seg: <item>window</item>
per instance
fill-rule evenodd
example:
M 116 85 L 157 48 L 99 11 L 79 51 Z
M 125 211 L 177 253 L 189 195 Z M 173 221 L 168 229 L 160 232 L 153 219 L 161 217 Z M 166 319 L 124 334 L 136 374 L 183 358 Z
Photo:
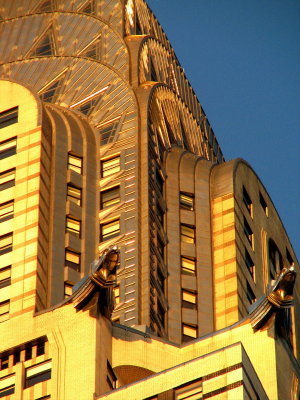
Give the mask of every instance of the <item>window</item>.
M 0 223 L 3 222 L 4 222 L 12 218 L 13 218 L 14 208 L 14 200 L 10 201 L 0 204 Z
M 72 170 L 78 173 L 78 174 L 82 174 L 82 158 L 69 153 L 68 156 L 68 169 Z
M 202 382 L 203 381 L 199 380 L 190 384 L 187 384 L 175 390 L 175 396 L 174 400 L 201 400 L 202 398 L 203 391 L 202 390 Z
M 243 201 L 250 215 L 252 216 L 252 205 L 253 207 L 252 201 L 247 191 L 243 185 Z
M 43 342 L 38 342 L 36 346 L 36 356 L 44 355 L 45 353 L 45 341 L 41 341 Z
M 17 347 L 12 348 L 5 352 L 5 355 L 0 355 L 0 362 L 2 369 L 11 366 L 11 362 L 14 366 L 15 364 L 21 361 L 21 350 L 22 352 L 22 361 L 26 361 L 42 355 L 46 354 L 46 345 L 47 341 L 46 337 L 41 337 L 29 343 L 23 344 Z
M 41 99 L 46 102 L 52 102 L 53 99 L 55 95 L 56 89 L 62 85 L 60 85 L 61 81 L 59 80 L 58 80 L 52 84 L 45 89 L 41 95 Z
M 21 358 L 20 356 L 21 356 L 20 350 L 16 350 L 13 355 L 13 365 L 18 364 L 16 363 L 20 362 Z
M 73 286 L 75 286 L 72 283 L 66 282 L 64 284 L 64 297 L 66 298 L 72 295 Z
M 165 149 L 164 145 L 160 136 L 160 134 L 157 134 L 158 151 L 159 154 L 158 154 L 161 161 L 162 163 L 163 161 L 163 160 Z
M 186 308 L 195 309 L 197 308 L 197 294 L 196 292 L 184 289 L 182 291 L 182 307 Z
M 71 233 L 79 237 L 80 237 L 81 223 L 81 221 L 75 219 L 68 216 L 67 215 L 66 222 L 66 231 Z
M 165 278 L 163 274 L 160 269 L 159 267 L 157 270 L 157 282 L 163 293 L 164 293 L 165 285 Z
M 115 303 L 117 306 L 120 302 L 120 287 L 118 284 L 117 286 L 113 288 L 114 297 L 115 301 Z
M 34 51 L 32 55 L 41 56 L 45 56 L 54 54 L 54 40 L 52 32 L 49 31 L 40 41 Z
M 81 206 L 82 191 L 81 189 L 76 187 L 69 184 L 67 187 L 67 200 L 68 200 L 78 205 L 79 206 Z
M 181 259 L 181 271 L 183 274 L 194 275 L 195 275 L 196 271 L 196 262 L 195 258 L 184 256 L 182 256 Z
M 164 259 L 164 255 L 165 251 L 164 253 L 165 246 L 163 242 L 158 235 L 157 240 L 157 249 L 163 261 Z
M 2 398 L 14 393 L 15 391 L 15 374 L 11 374 L 0 379 L 0 398 Z
M 189 210 L 193 210 L 194 208 L 194 196 L 186 193 L 181 192 L 180 195 L 180 208 Z
M 268 247 L 269 255 L 269 271 L 270 279 L 275 279 L 277 274 L 279 273 L 283 266 L 283 262 L 281 254 L 277 246 L 273 240 L 269 239 Z
M 111 159 L 102 160 L 100 164 L 101 173 L 101 177 L 103 178 L 111 175 L 116 173 L 120 171 L 120 156 L 116 156 L 118 157 L 109 158 Z
M 103 209 L 110 207 L 120 202 L 120 186 L 117 186 L 101 192 L 100 193 L 100 208 Z
M 12 251 L 13 241 L 13 235 L 14 234 L 10 233 L 2 236 L 0 236 L 0 256 L 7 253 Z
M 115 374 L 109 362 L 107 360 L 107 382 L 111 390 L 116 389 L 116 385 L 117 379 Z
M 1 359 L 1 370 L 7 369 L 9 366 L 9 357 L 8 355 L 6 356 L 2 356 Z
M 182 330 L 183 342 L 186 342 L 191 340 L 197 338 L 197 327 L 196 325 L 186 324 L 182 324 Z
M 26 347 L 25 350 L 25 361 L 32 359 L 32 345 L 30 345 Z
M 163 196 L 163 191 L 164 181 L 157 169 L 156 174 L 156 182 L 159 189 L 160 194 Z
M 247 281 L 247 285 L 246 296 L 250 304 L 252 304 L 256 301 L 256 297 L 249 283 Z
M 254 281 L 255 279 L 255 269 L 254 262 L 253 262 L 251 257 L 248 251 L 245 248 L 245 260 L 246 266 L 252 277 Z
M 91 100 L 87 101 L 81 105 L 79 105 L 81 106 L 77 109 L 81 112 L 86 115 L 88 115 L 90 114 L 92 110 L 95 106 L 99 99 L 97 96 L 97 98 L 89 99 Z
M 7 189 L 14 186 L 15 184 L 15 168 L 8 170 L 1 173 L 0 174 L 0 191 Z
M 253 246 L 253 233 L 245 217 L 244 218 L 244 232 L 251 246 L 252 248 Z
M 18 107 L 14 107 L 10 109 L 2 112 L 0 114 L 0 129 L 16 123 L 18 122 Z
M 99 129 L 100 136 L 101 140 L 101 145 L 104 145 L 112 141 L 114 137 L 118 127 L 120 121 L 120 117 L 118 117 L 108 123 L 107 123 Z
M 120 220 L 118 219 L 107 223 L 105 223 L 100 225 L 100 241 L 104 241 L 110 239 L 119 235 L 120 233 Z
M 9 312 L 10 306 L 10 302 L 9 300 L 5 300 L 7 301 L 0 302 L 0 322 L 2 322 L 7 319 Z
M 161 207 L 159 203 L 157 201 L 156 207 L 157 211 L 156 213 L 157 217 L 163 227 L 164 225 L 164 212 Z
M 45 395 L 47 396 L 43 396 L 35 399 L 36 400 L 50 400 L 51 399 L 51 395 Z
M 0 142 L 0 160 L 1 160 L 16 154 L 16 144 L 17 140 L 15 136 L 14 138 L 6 140 L 7 141 Z
M 75 271 L 79 271 L 80 269 L 80 253 L 66 249 L 65 258 L 65 266 L 69 267 L 75 270 Z
M 159 301 L 158 300 L 157 307 L 157 315 L 158 319 L 163 327 L 165 327 L 165 310 Z
M 52 362 L 51 360 L 47 361 L 48 362 L 38 364 L 32 367 L 27 368 L 26 370 L 25 387 L 27 388 L 32 386 L 38 383 L 51 379 L 51 370 Z
M 263 196 L 262 195 L 260 191 L 259 193 L 259 199 L 261 206 L 263 209 L 265 214 L 268 216 L 268 209 L 266 201 L 265 201 Z
M 181 232 L 181 241 L 185 243 L 195 243 L 195 227 L 190 225 L 181 224 L 181 228 L 180 226 Z
M 6 266 L 8 267 L 1 268 L 0 271 L 0 289 L 9 286 L 11 283 L 11 266 Z

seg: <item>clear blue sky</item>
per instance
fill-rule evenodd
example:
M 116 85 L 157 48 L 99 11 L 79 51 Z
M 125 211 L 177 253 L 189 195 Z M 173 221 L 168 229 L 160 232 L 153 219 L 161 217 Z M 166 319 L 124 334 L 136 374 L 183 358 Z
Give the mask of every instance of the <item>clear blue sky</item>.
M 300 17 L 300 0 L 147 0 L 148 4 L 161 24 L 205 111 L 217 137 L 226 160 L 241 157 L 250 163 L 264 184 L 273 201 L 282 220 L 299 260 L 300 256 Z

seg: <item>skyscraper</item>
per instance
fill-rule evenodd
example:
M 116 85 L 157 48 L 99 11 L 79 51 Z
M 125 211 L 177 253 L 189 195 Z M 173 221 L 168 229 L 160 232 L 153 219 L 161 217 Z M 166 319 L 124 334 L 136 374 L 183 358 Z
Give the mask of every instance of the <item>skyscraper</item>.
M 297 361 L 299 334 L 297 290 L 293 293 L 297 260 L 279 217 L 263 185 L 249 165 L 243 160 L 225 161 L 211 126 L 160 25 L 144 1 L 90 0 L 64 0 L 22 1 L 0 2 L 1 27 L 0 168 L 1 181 L 0 312 L 1 349 L 0 396 L 10 399 L 58 399 L 119 398 L 196 399 L 227 395 L 232 398 L 294 398 L 299 391 L 299 366 Z M 262 363 L 262 350 L 267 352 Z

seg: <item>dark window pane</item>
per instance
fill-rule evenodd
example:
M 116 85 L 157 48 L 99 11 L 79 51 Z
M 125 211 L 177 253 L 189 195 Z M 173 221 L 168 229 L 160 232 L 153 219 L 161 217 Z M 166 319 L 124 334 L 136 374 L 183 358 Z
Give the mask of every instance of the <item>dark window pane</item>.
M 118 186 L 101 192 L 100 195 L 100 208 L 102 209 L 110 207 L 120 202 L 120 187 Z
M 268 209 L 266 201 L 265 202 L 264 198 L 260 192 L 259 193 L 259 198 L 261 206 L 263 209 L 266 215 L 268 215 Z
M 16 350 L 14 353 L 13 364 L 15 365 L 16 363 L 20 362 L 20 350 Z
M 7 356 L 3 357 L 1 359 L 1 370 L 7 369 L 9 365 L 9 357 Z
M 51 370 L 48 370 L 32 376 L 26 379 L 26 387 L 30 387 L 38 383 L 51 379 Z
M 243 185 L 243 201 L 247 209 L 251 216 L 252 216 L 252 201 L 247 191 Z
M 0 129 L 18 122 L 18 107 L 15 107 L 0 113 Z
M 255 278 L 255 269 L 254 262 L 253 262 L 251 257 L 248 251 L 245 248 L 245 261 L 247 268 L 249 271 L 253 279 Z
M 249 283 L 247 281 L 247 288 L 246 295 L 248 300 L 250 304 L 252 304 L 256 301 L 256 297 Z
M 9 395 L 14 393 L 15 391 L 15 387 L 13 384 L 12 386 L 5 388 L 4 387 L 1 391 L 0 389 L 0 398 L 2 398 Z
M 13 234 L 11 233 L 4 235 L 0 237 L 0 255 L 2 255 L 12 251 L 13 241 Z
M 25 360 L 28 360 L 32 358 L 32 347 L 30 346 L 31 347 L 27 347 L 25 350 Z
M 42 342 L 37 344 L 36 355 L 39 356 L 45 354 L 45 342 Z
M 14 186 L 15 184 L 15 168 L 8 170 L 0 174 L 0 191 L 7 189 Z
M 253 233 L 245 217 L 244 220 L 244 232 L 248 240 L 252 247 L 253 243 Z

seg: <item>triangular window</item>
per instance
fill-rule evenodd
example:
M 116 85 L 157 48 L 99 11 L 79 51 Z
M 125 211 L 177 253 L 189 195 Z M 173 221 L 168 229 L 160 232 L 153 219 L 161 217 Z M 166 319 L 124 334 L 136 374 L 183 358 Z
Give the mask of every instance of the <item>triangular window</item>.
M 36 12 L 47 12 L 52 11 L 52 1 L 50 0 L 43 0 L 45 1 L 41 1 L 40 5 L 37 7 Z
M 81 7 L 79 11 L 83 13 L 90 14 L 94 14 L 95 12 L 95 4 L 94 0 L 91 0 L 87 2 L 82 6 L 84 7 Z
M 41 99 L 45 102 L 55 102 L 58 93 L 63 84 L 65 76 L 66 76 L 66 70 L 64 70 L 58 74 L 53 80 L 44 85 L 38 93 L 39 94 Z
M 108 86 L 106 86 L 95 93 L 90 95 L 83 99 L 70 106 L 70 108 L 73 108 L 81 112 L 86 115 L 88 115 L 91 113 L 95 106 L 101 99 L 104 94 L 108 88 Z
M 36 46 L 30 54 L 30 56 L 44 56 L 53 55 L 55 54 L 55 50 L 53 33 L 52 33 L 50 29 L 40 40 Z
M 118 117 L 113 120 L 101 126 L 98 130 L 100 134 L 100 144 L 103 145 L 104 145 L 112 141 L 114 137 L 120 122 L 120 117 Z
M 45 92 L 41 94 L 41 99 L 46 102 L 52 102 L 53 99 L 56 91 L 59 84 L 59 81 L 56 81 L 44 91 Z
M 94 107 L 98 100 L 98 98 L 85 102 L 87 103 L 82 104 L 78 109 L 81 112 L 86 115 L 88 115 Z
M 95 59 L 100 59 L 101 49 L 101 36 L 100 36 L 95 40 L 87 47 L 80 53 L 80 55 Z

